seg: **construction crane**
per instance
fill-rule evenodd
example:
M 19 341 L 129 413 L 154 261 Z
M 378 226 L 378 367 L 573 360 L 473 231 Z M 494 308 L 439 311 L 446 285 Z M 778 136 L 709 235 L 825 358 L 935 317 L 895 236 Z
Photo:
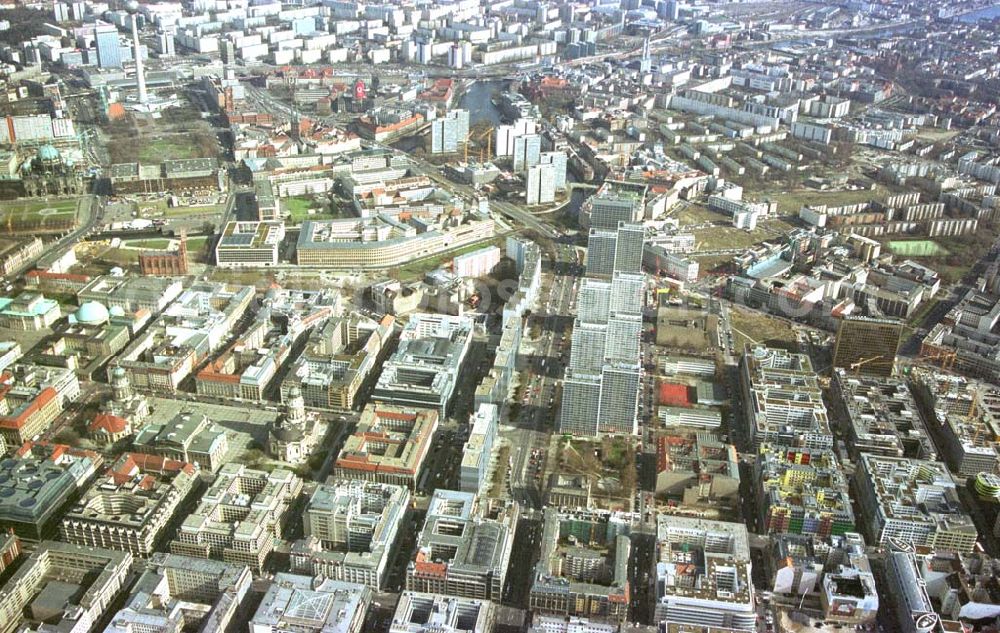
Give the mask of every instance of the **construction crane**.
M 468 166 L 468 159 L 469 145 L 471 141 L 480 141 L 485 136 L 487 139 L 487 156 L 491 154 L 492 146 L 492 138 L 493 128 L 491 125 L 482 133 L 475 137 L 473 130 L 466 136 L 464 144 L 464 163 Z M 480 152 L 480 163 L 483 162 L 482 152 Z
M 861 367 L 869 363 L 886 358 L 882 355 L 872 357 L 868 358 L 863 358 L 856 362 L 850 364 L 849 368 L 853 371 L 854 375 L 858 375 Z
M 934 352 L 926 355 L 922 353 L 918 356 L 919 359 L 927 361 L 940 361 L 939 365 L 942 369 L 951 370 L 957 357 L 957 352 L 950 350 L 943 350 L 935 348 L 927 348 L 935 351 Z

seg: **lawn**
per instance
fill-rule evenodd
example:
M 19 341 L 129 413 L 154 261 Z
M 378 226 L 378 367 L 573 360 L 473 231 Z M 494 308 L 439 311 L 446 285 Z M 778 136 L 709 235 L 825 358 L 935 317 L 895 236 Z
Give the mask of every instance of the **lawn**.
M 195 158 L 200 156 L 199 148 L 192 141 L 190 136 L 183 134 L 171 134 L 152 138 L 147 137 L 138 152 L 138 162 L 145 164 L 158 164 L 165 160 Z
M 170 240 L 164 239 L 154 238 L 150 239 L 134 240 L 126 242 L 126 245 L 132 248 L 158 250 L 166 250 L 170 243 Z
M 492 239 L 471 244 L 436 255 L 408 262 L 395 269 L 396 273 L 395 277 L 402 280 L 414 279 L 429 271 L 436 269 L 446 262 L 460 255 L 487 247 L 491 245 L 501 245 L 502 240 Z
M 289 215 L 291 221 L 296 224 L 308 220 L 338 219 L 352 217 L 352 214 L 344 210 L 339 202 L 328 203 L 324 200 L 317 200 L 314 196 L 301 195 L 281 199 L 281 206 Z
M 669 215 L 677 218 L 682 229 L 688 225 L 695 225 L 707 222 L 712 222 L 728 220 L 728 216 L 719 212 L 713 211 L 702 205 L 698 204 L 688 204 L 684 205 L 679 205 L 679 210 Z
M 796 334 L 787 321 L 758 312 L 734 308 L 730 313 L 730 323 L 734 339 L 734 350 L 739 354 L 743 349 L 745 344 L 760 343 L 792 350 L 797 349 L 797 341 Z
M 78 200 L 74 199 L 38 199 L 5 201 L 0 204 L 0 212 L 7 216 L 21 217 L 26 219 L 32 216 L 38 216 L 43 217 L 53 215 L 75 214 L 77 210 Z
M 207 241 L 211 238 L 208 236 L 198 236 L 194 237 L 187 238 L 187 245 L 189 251 L 197 251 L 203 248 Z
M 760 193 L 749 197 L 777 202 L 778 208 L 778 214 L 797 214 L 802 206 L 811 205 L 817 205 L 838 206 L 863 202 L 878 198 L 881 190 L 818 191 L 809 189 L 788 191 Z
M 191 206 L 171 207 L 166 209 L 165 214 L 166 217 L 182 217 L 192 215 L 202 215 L 222 213 L 223 207 L 216 205 L 205 205 L 203 206 Z
M 944 256 L 949 254 L 949 251 L 936 242 L 931 240 L 899 240 L 895 241 L 889 241 L 887 244 L 892 253 L 898 255 L 906 257 L 925 257 Z

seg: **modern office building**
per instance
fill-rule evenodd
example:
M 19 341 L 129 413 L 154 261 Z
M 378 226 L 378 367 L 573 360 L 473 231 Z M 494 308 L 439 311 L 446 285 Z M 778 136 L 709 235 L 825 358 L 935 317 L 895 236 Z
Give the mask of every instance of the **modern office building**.
M 929 424 L 936 425 L 942 456 L 953 473 L 960 477 L 972 477 L 982 473 L 1000 473 L 1000 389 L 987 382 L 981 382 L 927 368 L 914 368 L 910 373 L 912 388 L 921 395 L 921 401 L 929 405 L 923 412 L 930 417 Z
M 657 517 L 657 545 L 655 597 L 655 621 L 685 626 L 718 627 L 729 630 L 756 631 L 757 618 L 747 529 L 743 524 L 666 515 Z
M 494 150 L 495 156 L 499 158 L 513 156 L 514 152 L 515 139 L 520 136 L 531 134 L 535 134 L 537 127 L 537 123 L 534 119 L 524 118 L 519 118 L 514 123 L 507 125 L 500 125 L 496 127 Z
M 976 545 L 978 533 L 971 517 L 966 513 L 959 498 L 955 483 L 944 464 L 930 461 L 862 454 L 853 480 L 856 498 L 861 508 L 870 541 L 885 544 L 897 543 L 951 550 L 964 553 L 970 553 Z
M 538 134 L 523 134 L 514 137 L 513 144 L 513 171 L 516 173 L 522 173 L 531 167 L 540 163 L 541 157 L 541 136 Z
M 326 578 L 282 573 L 276 573 L 248 625 L 250 633 L 275 633 L 289 631 L 300 633 L 362 633 L 366 614 L 372 598 L 372 590 L 364 585 Z
M 222 345 L 230 336 L 234 327 L 247 311 L 256 295 L 253 286 L 242 286 L 208 282 L 196 282 L 185 291 L 113 361 L 115 366 L 125 369 L 134 388 L 160 392 L 173 393 L 194 368 Z
M 827 449 L 791 448 L 779 445 L 762 444 L 759 449 L 754 470 L 755 488 L 758 492 L 757 506 L 761 516 L 761 526 L 769 533 L 807 534 L 825 537 L 853 532 L 855 528 L 855 519 L 848 490 L 847 480 L 833 451 Z
M 499 247 L 491 245 L 455 257 L 452 261 L 452 270 L 456 276 L 477 278 L 488 275 L 496 266 L 500 262 L 501 254 Z
M 389 628 L 389 633 L 489 633 L 494 630 L 497 609 L 491 602 L 470 598 L 461 598 L 409 591 L 404 591 L 400 597 Z
M 630 584 L 628 578 L 628 565 L 631 552 L 631 532 L 637 516 L 630 513 L 611 512 L 606 510 L 560 509 L 550 507 L 545 509 L 540 558 L 535 567 L 535 572 L 529 598 L 530 608 L 538 614 L 566 616 L 585 616 L 603 621 L 622 623 L 627 616 L 630 600 Z
M 308 220 L 301 225 L 296 248 L 296 261 L 299 266 L 341 270 L 384 270 L 421 258 L 440 255 L 444 251 L 456 249 L 494 237 L 495 228 L 493 219 L 470 215 L 467 221 L 456 225 L 420 231 L 415 227 L 384 214 L 373 217 L 330 220 Z
M 373 376 L 384 350 L 396 335 L 395 318 L 388 315 L 377 322 L 358 313 L 330 319 L 312 331 L 301 355 L 292 363 L 281 384 L 282 401 L 287 401 L 291 388 L 299 388 L 306 405 L 312 408 L 347 410 L 355 408 L 358 395 L 364 385 Z
M 10 529 L 21 539 L 27 541 L 37 541 L 55 535 L 56 521 L 66 505 L 81 488 L 85 487 L 103 463 L 103 459 L 99 453 L 73 449 L 63 445 L 34 444 L 29 442 L 20 447 L 10 456 L 0 461 L 0 524 Z
M 842 368 L 836 368 L 833 372 L 831 400 L 840 418 L 848 421 L 849 448 L 855 458 L 862 453 L 932 460 L 937 459 L 937 452 L 919 408 L 906 381 L 900 378 L 859 375 Z
M 791 353 L 784 350 L 757 346 L 745 350 L 740 362 L 740 381 L 745 418 L 749 427 L 748 434 L 755 446 L 767 443 L 793 447 L 832 448 L 833 440 L 819 382 L 808 355 Z
M 372 398 L 377 402 L 401 406 L 423 407 L 437 410 L 441 419 L 447 417 L 463 364 L 473 338 L 474 323 L 471 317 L 421 313 L 411 315 L 401 333 L 396 351 L 383 365 L 382 372 L 375 386 Z
M 407 566 L 406 590 L 499 602 L 502 596 L 519 516 L 519 508 L 516 502 L 505 503 L 486 499 L 480 499 L 473 493 L 437 489 L 430 500 L 424 524 L 417 538 L 417 549 L 414 557 Z
M 16 630 L 55 631 L 63 632 L 90 631 L 95 623 L 103 620 L 109 608 L 125 590 L 133 558 L 130 553 L 43 540 L 0 589 L 0 633 L 11 633 Z
M 587 271 L 588 276 L 610 277 L 615 273 L 640 273 L 642 266 L 642 258 L 646 235 L 644 225 L 637 223 L 620 222 L 614 229 L 591 228 L 588 236 Z
M 463 454 L 459 472 L 460 489 L 466 492 L 481 493 L 486 485 L 494 447 L 498 436 L 499 408 L 497 404 L 487 403 L 481 403 L 470 418 L 469 423 L 469 435 L 463 449 Z
M 453 153 L 458 152 L 464 148 L 469 135 L 469 111 L 461 109 L 447 111 L 445 115 L 431 121 L 431 154 Z
M 540 153 L 540 164 L 545 165 L 552 165 L 553 169 L 553 181 L 554 189 L 558 191 L 562 191 L 566 189 L 566 179 L 568 160 L 566 152 L 562 151 L 549 151 Z
M 118 31 L 114 25 L 101 23 L 94 28 L 95 46 L 97 54 L 97 65 L 103 69 L 121 68 L 123 64 L 122 48 Z
M 280 221 L 230 221 L 224 228 L 215 248 L 216 266 L 231 268 L 244 267 L 264 267 L 278 265 L 281 245 L 285 235 L 284 223 Z
M 641 273 L 615 273 L 610 281 L 585 278 L 580 285 L 578 316 L 574 325 L 569 363 L 564 380 L 559 422 L 561 431 L 577 435 L 596 435 L 602 433 L 617 433 L 634 434 L 637 429 L 638 404 L 641 369 L 639 361 L 645 279 Z
M 552 203 L 555 198 L 555 167 L 551 164 L 538 164 L 527 168 L 525 179 L 526 187 L 526 204 L 530 206 Z
M 919 563 L 912 548 L 893 547 L 889 550 L 886 573 L 888 592 L 890 599 L 885 602 L 894 606 L 894 622 L 901 633 L 928 633 L 933 631 L 944 630 L 941 616 L 936 612 L 928 591 L 927 584 L 920 574 Z
M 896 356 L 902 333 L 903 322 L 899 320 L 862 317 L 846 317 L 841 320 L 836 339 L 833 362 L 833 367 L 842 368 L 852 375 L 864 375 L 882 377 L 887 377 L 893 374 Z
M 291 551 L 292 571 L 316 576 L 365 585 L 377 591 L 383 587 L 399 528 L 404 524 L 410 501 L 410 492 L 405 486 L 354 480 L 318 486 L 310 498 L 304 514 L 304 538 L 294 543 Z
M 643 251 L 646 237 L 645 227 L 640 223 L 627 223 L 623 222 L 618 225 L 617 230 L 614 265 L 613 266 L 613 273 L 637 273 L 641 272 Z
M 104 633 L 165 633 L 191 627 L 203 631 L 224 631 L 243 608 L 253 580 L 251 572 L 247 566 L 163 553 L 154 553 L 146 562 L 122 609 L 115 614 Z
M 192 464 L 139 453 L 124 453 L 103 476 L 97 479 L 65 514 L 60 525 L 60 539 L 75 544 L 130 552 L 136 556 L 147 557 L 154 552 L 159 539 L 179 507 L 198 486 L 198 469 Z
M 594 228 L 606 230 L 617 230 L 620 223 L 634 223 L 639 222 L 643 219 L 646 191 L 646 185 L 607 180 L 598 191 L 585 202 L 581 211 L 581 226 L 585 228 Z
M 400 485 L 414 490 L 418 481 L 439 422 L 439 415 L 436 409 L 410 408 L 379 404 L 369 404 L 362 413 L 354 433 L 346 439 L 340 453 L 334 463 L 333 472 L 336 477 Z
M 251 469 L 242 464 L 230 463 L 222 467 L 214 482 L 202 496 L 196 510 L 184 519 L 169 547 L 171 553 L 249 566 L 256 573 L 260 573 L 278 538 L 282 538 L 289 508 L 293 506 L 302 489 L 302 480 L 288 470 L 276 469 L 269 473 Z
M 655 491 L 673 500 L 679 500 L 682 505 L 698 506 L 704 503 L 733 503 L 739 496 L 740 479 L 738 455 L 733 445 L 722 442 L 716 434 L 708 431 L 686 431 L 657 437 L 656 451 L 657 463 Z
M 772 592 L 805 604 L 808 600 L 810 611 L 818 604 L 824 620 L 850 626 L 869 622 L 877 615 L 880 599 L 867 554 L 865 541 L 860 534 L 851 532 L 838 536 L 823 537 L 791 534 L 773 535 L 770 560 L 773 570 L 773 582 L 770 587 Z
M 110 310 L 117 307 L 128 313 L 135 313 L 143 308 L 153 315 L 159 314 L 183 292 L 184 286 L 180 280 L 166 277 L 132 276 L 114 276 L 107 275 L 94 278 L 77 293 L 77 299 L 80 305 L 90 302 L 96 302 Z
M 588 235 L 588 241 L 586 261 L 587 274 L 591 276 L 609 276 L 613 274 L 618 235 L 616 230 L 591 228 Z

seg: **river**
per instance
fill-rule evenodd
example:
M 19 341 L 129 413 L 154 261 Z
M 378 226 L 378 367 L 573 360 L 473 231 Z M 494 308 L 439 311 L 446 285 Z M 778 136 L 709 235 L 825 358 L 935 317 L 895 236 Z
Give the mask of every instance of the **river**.
M 991 20 L 989 19 L 1000 18 L 1000 5 L 995 5 L 983 8 L 964 15 L 958 18 L 960 22 L 971 23 L 975 23 L 982 19 Z
M 470 112 L 470 126 L 485 120 L 494 126 L 501 124 L 501 118 L 500 113 L 491 100 L 494 94 L 503 91 L 506 81 L 486 81 L 478 80 L 467 89 L 460 101 L 459 107 Z

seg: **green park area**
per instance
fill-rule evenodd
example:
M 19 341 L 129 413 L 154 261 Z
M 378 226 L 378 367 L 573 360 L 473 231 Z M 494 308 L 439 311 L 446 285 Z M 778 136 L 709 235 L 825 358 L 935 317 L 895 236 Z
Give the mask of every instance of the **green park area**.
M 887 245 L 893 254 L 905 257 L 935 257 L 948 255 L 949 251 L 936 242 L 931 240 L 896 240 L 889 241 Z
M 756 200 L 765 200 L 776 202 L 778 207 L 777 213 L 786 215 L 797 214 L 801 207 L 824 205 L 831 207 L 860 203 L 879 198 L 880 194 L 878 190 L 861 189 L 857 190 L 827 191 L 818 191 L 809 189 L 754 194 L 752 198 Z
M 166 160 L 184 159 L 201 157 L 202 153 L 196 142 L 190 135 L 182 134 L 171 134 L 159 136 L 145 136 L 138 152 L 138 162 L 142 164 L 158 164 Z
M 316 220 L 337 219 L 351 217 L 351 214 L 344 210 L 338 202 L 329 202 L 324 199 L 308 195 L 301 195 L 281 199 L 281 209 L 288 213 L 293 224 L 298 224 L 307 220 Z
M 734 350 L 738 353 L 742 351 L 745 345 L 765 344 L 772 347 L 794 350 L 798 347 L 796 334 L 788 321 L 758 312 L 735 309 L 730 312 L 730 324 L 734 338 Z
M 167 249 L 170 243 L 169 239 L 152 238 L 151 239 L 133 240 L 126 242 L 127 246 L 139 249 L 162 250 Z
M 401 280 L 410 280 L 419 278 L 425 273 L 435 269 L 458 256 L 494 245 L 500 245 L 502 240 L 487 240 L 468 245 L 436 255 L 426 257 L 408 262 L 393 270 L 395 277 Z
M 33 199 L 6 201 L 0 203 L 0 213 L 4 219 L 10 218 L 14 220 L 34 220 L 57 215 L 72 215 L 76 213 L 78 200 L 72 197 L 71 199 Z

